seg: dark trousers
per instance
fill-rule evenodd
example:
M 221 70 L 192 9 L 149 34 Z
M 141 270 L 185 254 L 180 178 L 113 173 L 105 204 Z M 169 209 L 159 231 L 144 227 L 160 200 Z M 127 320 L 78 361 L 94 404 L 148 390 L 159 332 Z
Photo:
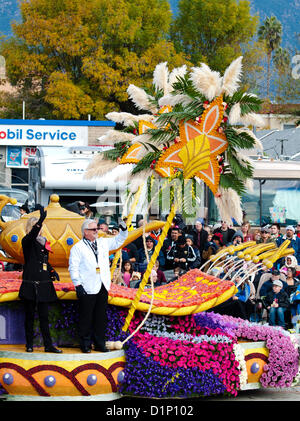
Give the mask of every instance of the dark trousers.
M 105 334 L 107 323 L 107 315 L 106 313 L 108 297 L 108 293 L 103 284 L 102 283 L 101 289 L 98 294 L 87 294 L 79 298 L 79 340 L 81 349 L 91 347 L 92 341 L 96 347 L 103 347 L 105 344 Z
M 25 330 L 26 344 L 29 348 L 33 346 L 34 330 L 34 322 L 35 310 L 37 309 L 39 320 L 41 333 L 43 338 L 44 346 L 48 347 L 52 345 L 52 343 L 49 326 L 48 313 L 48 302 L 38 302 L 31 300 L 24 300 L 25 312 Z

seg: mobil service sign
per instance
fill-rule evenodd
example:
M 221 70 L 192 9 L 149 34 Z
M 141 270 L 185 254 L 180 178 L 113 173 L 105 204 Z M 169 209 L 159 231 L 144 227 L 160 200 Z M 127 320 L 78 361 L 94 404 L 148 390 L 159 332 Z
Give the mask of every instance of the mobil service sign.
M 15 146 L 15 145 L 24 146 L 84 146 L 88 144 L 88 127 L 74 124 L 75 125 L 66 125 L 48 124 L 45 120 L 42 125 L 40 120 L 38 124 L 26 119 L 23 124 L 0 124 L 0 145 Z

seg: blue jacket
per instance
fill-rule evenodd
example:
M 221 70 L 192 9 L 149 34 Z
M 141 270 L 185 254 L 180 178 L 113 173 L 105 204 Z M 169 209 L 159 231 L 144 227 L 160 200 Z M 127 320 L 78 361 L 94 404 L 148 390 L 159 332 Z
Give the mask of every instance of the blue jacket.
M 249 300 L 251 290 L 250 289 L 250 285 L 246 283 L 244 286 L 244 288 L 238 287 L 238 292 L 235 294 L 238 299 L 243 302 L 247 302 L 248 298 Z
M 289 249 L 290 247 L 293 248 L 295 250 L 295 254 L 294 254 L 297 260 L 298 264 L 300 264 L 300 238 L 295 235 L 294 235 L 290 242 Z M 284 236 L 280 237 L 276 240 L 276 243 L 278 247 L 287 239 L 285 234 Z

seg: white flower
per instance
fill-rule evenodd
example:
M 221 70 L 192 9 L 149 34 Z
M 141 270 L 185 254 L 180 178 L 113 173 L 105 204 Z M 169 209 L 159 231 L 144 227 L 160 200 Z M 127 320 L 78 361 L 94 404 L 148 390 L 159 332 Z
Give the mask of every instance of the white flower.
M 237 362 L 238 360 L 240 371 L 240 377 L 239 375 L 240 381 L 240 388 L 241 388 L 247 384 L 248 375 L 247 372 L 246 362 L 244 357 L 244 353 L 242 347 L 238 344 L 234 344 L 233 347 L 234 352 Z

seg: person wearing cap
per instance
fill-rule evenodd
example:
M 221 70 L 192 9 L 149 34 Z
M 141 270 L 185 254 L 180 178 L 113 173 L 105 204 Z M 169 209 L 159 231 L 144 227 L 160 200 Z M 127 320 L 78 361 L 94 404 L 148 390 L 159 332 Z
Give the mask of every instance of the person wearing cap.
M 284 315 L 286 310 L 290 308 L 290 303 L 288 294 L 283 290 L 283 285 L 282 281 L 276 279 L 273 282 L 272 290 L 267 294 L 264 300 L 266 307 L 269 312 L 269 323 L 272 327 L 278 325 L 285 328 L 285 319 Z
M 268 243 L 272 242 L 270 230 L 269 226 L 262 226 L 260 232 L 260 238 L 257 240 L 256 241 L 257 244 Z
M 286 240 L 290 241 L 289 247 L 293 248 L 295 252 L 294 255 L 297 259 L 297 263 L 300 264 L 300 239 L 295 233 L 295 228 L 290 225 L 286 227 L 286 233 L 282 237 L 277 239 L 276 243 L 278 247 Z
M 139 258 L 138 262 L 139 266 L 139 271 L 143 273 L 146 269 L 148 264 L 148 260 L 146 254 L 147 251 L 147 254 L 150 261 L 152 255 L 153 255 L 156 243 L 154 239 L 149 235 L 145 238 L 146 247 L 146 251 L 145 251 L 144 247 L 138 250 L 139 254 Z M 160 251 L 158 255 L 158 259 L 161 267 L 164 267 L 165 263 L 165 258 L 161 250 Z
M 272 288 L 274 281 L 280 280 L 282 282 L 283 286 L 283 290 L 286 290 L 287 286 L 286 279 L 285 275 L 278 270 L 273 268 L 272 273 L 269 274 L 270 278 L 264 282 L 260 289 L 259 293 L 260 297 L 263 297 L 267 295 L 272 289 Z
M 172 227 L 170 231 L 170 235 L 165 239 L 163 244 L 162 251 L 164 255 L 165 259 L 165 264 L 164 268 L 167 270 L 173 269 L 174 267 L 173 262 L 174 264 L 174 252 L 175 246 L 180 236 L 182 236 L 182 235 L 181 231 L 177 228 Z
M 237 230 L 233 236 L 232 239 L 232 244 L 235 245 L 241 244 L 244 240 L 244 238 L 243 234 L 241 230 Z
M 208 236 L 208 232 L 204 227 L 204 220 L 201 218 L 197 218 L 195 222 L 195 223 L 194 227 L 190 233 L 193 239 L 193 245 L 199 250 L 200 256 L 201 256 L 206 244 Z
M 107 223 L 103 219 L 99 219 L 98 222 L 97 226 L 99 230 L 100 231 L 107 234 L 109 233 L 109 227 Z
M 187 269 L 187 256 L 186 239 L 184 234 L 183 234 L 179 236 L 177 240 L 168 252 L 167 255 L 168 263 L 169 263 L 168 267 L 172 269 L 178 267 L 185 270 Z
M 138 288 L 141 281 L 141 273 L 139 272 L 134 271 L 132 274 L 130 281 L 130 287 L 133 288 Z

